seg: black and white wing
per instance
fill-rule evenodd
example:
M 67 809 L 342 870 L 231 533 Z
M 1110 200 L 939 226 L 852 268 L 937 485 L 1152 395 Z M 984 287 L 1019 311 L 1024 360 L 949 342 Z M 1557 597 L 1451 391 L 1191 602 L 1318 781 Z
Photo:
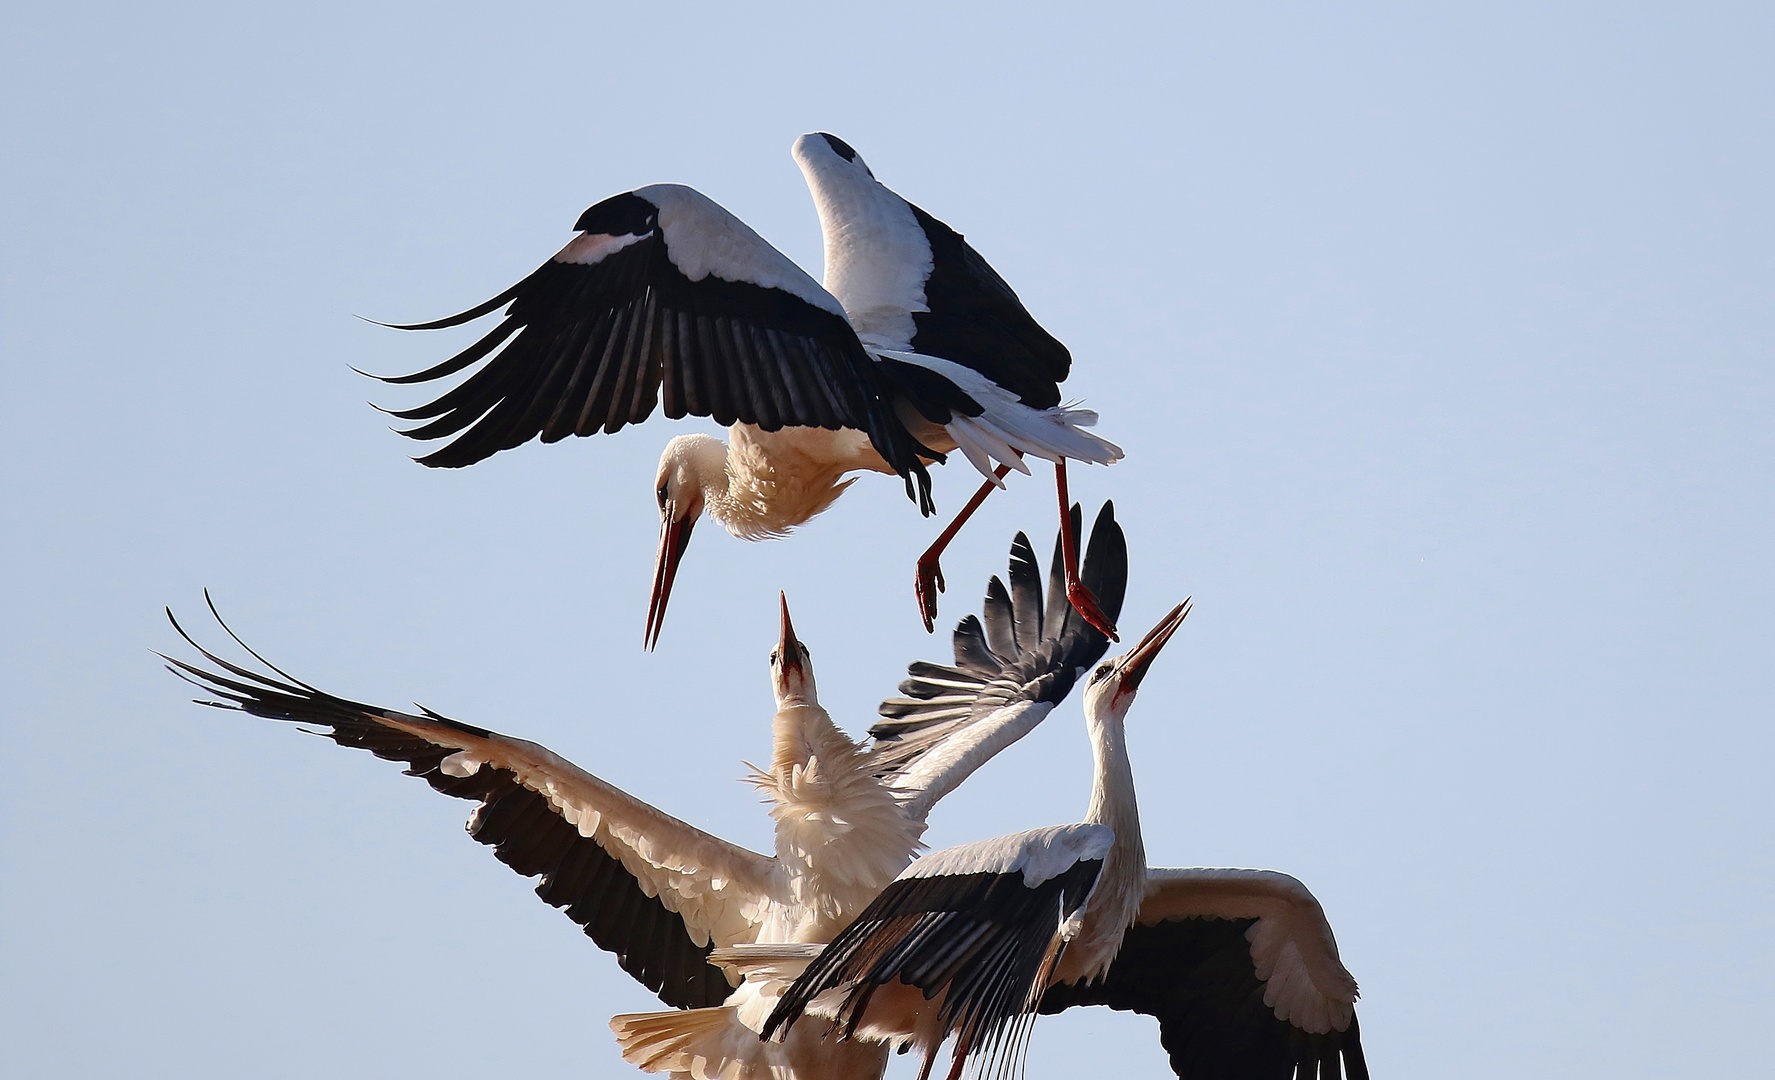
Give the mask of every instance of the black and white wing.
M 877 363 L 865 352 L 837 299 L 737 218 L 697 191 L 680 185 L 653 185 L 607 199 L 587 209 L 575 225 L 581 234 L 529 276 L 493 299 L 457 315 L 399 329 L 435 329 L 464 324 L 506 306 L 505 316 L 489 333 L 457 355 L 423 372 L 383 380 L 400 384 L 436 381 L 486 361 L 464 381 L 427 404 L 391 413 L 398 418 L 427 422 L 402 433 L 421 441 L 456 436 L 448 445 L 418 460 L 432 467 L 462 467 L 540 436 L 544 442 L 618 429 L 646 419 L 658 404 L 669 418 L 706 415 L 727 426 L 740 421 L 771 431 L 792 425 L 864 431 L 889 465 L 928 496 L 929 479 L 919 458 L 921 448 L 893 412 Z
M 908 812 L 922 819 L 930 807 L 993 756 L 1028 733 L 1070 692 L 1078 677 L 1106 652 L 1109 640 L 1083 619 L 1066 599 L 1060 539 L 1057 535 L 1044 606 L 1038 565 L 1028 539 L 1020 532 L 1011 546 L 1008 589 L 996 575 L 989 583 L 980 618 L 969 615 L 954 632 L 954 666 L 919 661 L 909 666 L 909 678 L 900 685 L 901 697 L 886 700 L 878 708 L 884 719 L 869 730 L 875 741 L 869 752 L 885 783 L 906 795 Z M 1095 521 L 1080 576 L 1111 620 L 1119 615 L 1127 582 L 1127 547 L 1111 502 L 1106 502 Z M 1080 507 L 1073 506 L 1069 522 L 1076 538 L 1081 524 Z
M 706 961 L 711 948 L 754 940 L 766 901 L 783 890 L 775 861 L 707 834 L 622 792 L 538 745 L 431 714 L 411 715 L 337 698 L 291 678 L 253 653 L 276 677 L 230 663 L 199 647 L 174 620 L 174 626 L 218 671 L 166 657 L 175 672 L 221 700 L 199 700 L 203 704 L 322 728 L 338 745 L 369 750 L 379 757 L 406 763 L 406 774 L 419 777 L 444 794 L 479 803 L 466 824 L 471 835 L 522 876 L 541 876 L 535 892 L 576 922 L 602 948 L 616 954 L 621 967 L 674 1008 L 718 1006 L 733 990 L 722 970 Z
M 852 147 L 831 134 L 813 133 L 800 137 L 793 151 L 815 197 L 825 237 L 827 289 L 840 301 L 863 339 L 878 348 L 940 358 L 970 368 L 1032 409 L 1049 409 L 1061 404 L 1059 385 L 1070 372 L 1069 350 L 1036 322 L 1007 283 L 958 232 L 879 183 Z
M 1076 1005 L 1099 1005 L 1151 1015 L 1159 1019 L 1161 1042 L 1178 1077 L 1193 1080 L 1248 1077 L 1254 1080 L 1368 1080 L 1354 1004 L 1358 986 L 1339 960 L 1335 939 L 1319 903 L 1298 879 L 1274 871 L 1218 869 L 1149 870 L 1146 897 L 1108 973 L 1096 984 L 1055 984 L 1044 995 L 1040 1011 L 1051 1014 Z
M 1073 824 L 1023 832 L 934 852 L 915 861 L 812 961 L 780 999 L 761 1031 L 767 1039 L 811 1011 L 834 1018 L 842 1035 L 927 1040 L 925 1074 L 937 1047 L 953 1034 L 956 1069 L 970 1056 L 1019 1059 L 1025 1040 L 1029 1020 L 1094 887 L 1115 836 L 1103 825 Z

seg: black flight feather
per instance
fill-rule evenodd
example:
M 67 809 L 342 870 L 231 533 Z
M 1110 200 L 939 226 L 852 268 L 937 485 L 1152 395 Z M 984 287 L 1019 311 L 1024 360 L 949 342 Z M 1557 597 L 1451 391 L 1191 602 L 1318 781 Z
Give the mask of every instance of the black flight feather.
M 365 749 L 382 758 L 407 764 L 406 771 L 444 794 L 479 803 L 468 824 L 471 835 L 522 876 L 541 877 L 535 892 L 549 904 L 563 909 L 601 948 L 616 954 L 620 965 L 673 1008 L 718 1006 L 733 990 L 722 970 L 705 961 L 713 945 L 696 945 L 680 916 L 646 893 L 615 857 L 562 818 L 546 797 L 521 785 L 512 772 L 485 763 L 470 776 L 456 777 L 442 771 L 442 762 L 457 751 L 379 722 L 386 710 L 330 695 L 292 678 L 251 650 L 216 616 L 231 637 L 279 678 L 265 675 L 226 660 L 201 647 L 167 612 L 180 636 L 224 674 L 166 656 L 170 671 L 220 700 L 198 700 L 199 704 L 327 729 L 323 733 L 341 746 Z M 426 718 L 478 738 L 499 738 L 494 732 L 423 710 Z
M 980 410 L 965 394 L 916 375 L 892 372 L 870 357 L 844 317 L 779 288 L 707 275 L 693 282 L 671 261 L 668 235 L 654 223 L 655 207 L 633 192 L 594 206 L 579 221 L 594 234 L 639 238 L 589 264 L 551 260 L 493 299 L 449 318 L 396 328 L 433 329 L 463 324 L 507 306 L 502 320 L 468 348 L 424 371 L 382 380 L 398 384 L 430 382 L 482 365 L 431 402 L 391 412 L 402 419 L 430 421 L 402 433 L 419 440 L 455 439 L 419 460 L 430 467 L 463 467 L 542 435 L 544 441 L 619 429 L 644 420 L 662 403 L 668 417 L 705 414 L 724 426 L 741 421 L 772 432 L 788 425 L 858 429 L 901 477 L 924 513 L 933 509 L 925 460 L 944 459 L 914 439 L 892 407 L 904 382 L 917 382 L 913 404 L 923 410 Z
M 1184 1080 L 1220 1080 L 1229 1077 L 1270 1080 L 1331 1080 L 1342 1074 L 1353 1080 L 1369 1080 L 1355 1015 L 1346 1030 L 1313 1035 L 1279 1018 L 1263 1003 L 1264 985 L 1256 976 L 1247 934 L 1256 919 L 1185 918 L 1129 927 L 1115 961 L 1102 979 L 1092 984 L 1057 984 L 1046 990 L 1039 1010 L 1046 1015 L 1079 1005 L 1102 1005 L 1157 1017 L 1161 1041 L 1176 1075 Z
M 851 1036 L 862 1021 L 875 988 L 898 981 L 922 990 L 927 1001 L 943 994 L 937 1015 L 945 1038 L 955 1036 L 954 1059 L 976 1054 L 992 1056 L 1022 1040 L 1002 1041 L 1007 1026 L 1027 1011 L 1026 1006 L 1064 948 L 1055 944 L 1061 923 L 1084 905 L 1102 868 L 1102 859 L 1081 860 L 1036 886 L 1026 885 L 1022 870 L 901 878 L 892 883 L 815 958 L 782 996 L 760 1031 L 765 1039 L 793 1025 L 817 995 L 835 988 L 848 988 L 837 1018 L 841 1031 Z
M 887 773 L 903 771 L 944 738 L 1020 699 L 1058 703 L 1070 692 L 1079 675 L 1107 652 L 1108 639 L 1083 619 L 1066 599 L 1061 539 L 1057 534 L 1044 606 L 1031 544 L 1020 532 L 1011 547 L 1008 589 L 997 576 L 990 580 L 980 617 L 968 616 L 957 625 L 953 638 L 954 666 L 920 662 L 910 665 L 898 697 L 883 700 L 878 710 L 883 719 L 868 732 L 877 742 L 872 750 Z M 1118 617 L 1125 595 L 1128 564 L 1125 538 L 1114 516 L 1113 503 L 1106 502 L 1095 521 L 1080 575 L 1110 619 Z M 1069 523 L 1076 539 L 1082 518 L 1079 506 L 1072 506 Z

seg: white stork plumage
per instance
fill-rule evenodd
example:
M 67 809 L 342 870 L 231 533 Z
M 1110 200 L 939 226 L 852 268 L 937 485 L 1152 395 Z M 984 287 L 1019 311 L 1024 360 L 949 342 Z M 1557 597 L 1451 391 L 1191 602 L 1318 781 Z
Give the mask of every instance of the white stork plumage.
M 463 352 L 427 370 L 383 381 L 426 383 L 487 363 L 436 400 L 391 415 L 424 423 L 401 433 L 416 439 L 456 438 L 419 461 L 437 467 L 463 467 L 541 435 L 543 442 L 619 429 L 647 418 L 659 404 L 667 417 L 708 416 L 729 427 L 729 444 L 698 433 L 669 441 L 655 479 L 661 534 L 644 643 L 656 644 L 677 569 L 696 522 L 705 511 L 735 535 L 751 540 L 784 535 L 826 509 L 850 483 L 845 474 L 860 470 L 899 474 L 924 513 L 934 512 L 926 464 L 959 449 L 987 478 L 981 489 L 918 562 L 917 593 L 927 631 L 934 625 L 942 549 L 987 493 L 1028 454 L 1054 462 L 1062 521 L 1068 508 L 1065 461 L 1115 462 L 1122 450 L 1088 431 L 1096 413 L 1062 405 L 1058 384 L 1070 373 L 1070 353 L 1032 318 L 1014 293 L 960 234 L 880 184 L 851 146 L 828 134 L 809 134 L 792 151 L 813 192 L 826 242 L 824 287 L 726 210 L 692 188 L 660 183 L 603 200 L 579 217 L 576 237 L 528 277 L 487 302 L 451 317 L 397 328 L 415 330 L 460 326 L 509 305 L 499 325 Z M 1086 618 L 1113 639 L 1114 626 L 1079 580 L 1076 550 L 1066 549 L 1067 596 Z
M 831 1020 L 830 1037 L 913 1044 L 925 1054 L 919 1080 L 926 1080 L 941 1043 L 956 1040 L 948 1080 L 956 1080 L 970 1058 L 1015 1067 L 1035 1015 L 1093 1003 L 1155 1016 L 1175 1074 L 1190 1080 L 1331 1080 L 1368 1078 L 1354 1008 L 1358 987 L 1342 964 L 1322 907 L 1300 881 L 1271 870 L 1147 868 L 1123 723 L 1140 681 L 1188 612 L 1187 602 L 1174 610 L 1128 654 L 1100 665 L 1088 679 L 1083 702 L 1094 754 L 1093 792 L 1082 823 L 1025 832 L 935 852 L 916 860 L 827 949 L 786 951 L 772 970 L 778 979 L 795 978 L 764 1026 L 765 1034 L 798 1033 L 804 1012 Z
M 775 858 L 732 845 L 635 799 L 538 745 L 423 711 L 413 715 L 333 697 L 288 675 L 247 649 L 272 675 L 226 661 L 186 638 L 217 671 L 169 658 L 176 672 L 219 699 L 202 703 L 323 728 L 335 742 L 399 761 L 442 793 L 478 802 L 468 831 L 520 874 L 540 877 L 537 895 L 565 912 L 671 1010 L 616 1018 L 612 1023 L 626 1058 L 652 1072 L 730 1080 L 822 1080 L 880 1075 L 887 1050 L 880 1045 L 828 1041 L 811 1031 L 771 1044 L 756 1035 L 785 980 L 760 978 L 735 983 L 708 957 L 717 946 L 828 941 L 912 859 L 932 805 L 990 757 L 1038 724 L 1109 644 L 1064 601 L 1061 541 L 1057 539 L 1046 612 L 1029 541 L 1019 533 L 1012 546 L 1011 588 L 992 578 L 981 618 L 967 617 L 956 630 L 956 667 L 917 663 L 904 689 L 914 697 L 885 703 L 881 737 L 867 747 L 854 744 L 820 707 L 806 647 L 796 639 L 784 602 L 779 645 L 770 658 L 776 699 L 771 764 L 751 779 L 767 796 L 776 827 Z M 1083 574 L 1111 613 L 1119 612 L 1126 579 L 1126 548 L 1108 504 L 1093 529 Z

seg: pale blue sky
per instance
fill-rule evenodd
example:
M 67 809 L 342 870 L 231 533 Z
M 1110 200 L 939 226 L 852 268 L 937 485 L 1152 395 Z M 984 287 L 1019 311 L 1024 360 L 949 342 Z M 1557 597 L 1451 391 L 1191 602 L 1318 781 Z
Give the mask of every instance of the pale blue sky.
M 1775 18 L 1765 4 L 1512 4 L 879 6 L 304 4 L 281 11 L 226 5 L 44 4 L 11 12 L 0 56 L 5 115 L 4 286 L 7 708 L 0 1046 L 20 1077 L 625 1076 L 604 1020 L 653 999 L 460 829 L 465 810 L 384 763 L 268 722 L 198 709 L 147 652 L 175 644 L 160 605 L 199 618 L 205 585 L 246 639 L 294 674 L 347 697 L 442 712 L 539 741 L 672 813 L 758 848 L 770 835 L 739 761 L 767 754 L 774 594 L 786 588 L 833 713 L 859 731 L 912 659 L 948 655 L 916 622 L 911 563 L 932 533 L 891 481 L 869 478 L 792 541 L 748 546 L 705 528 L 689 551 L 659 653 L 639 650 L 656 526 L 649 479 L 671 424 L 508 453 L 466 471 L 425 471 L 364 401 L 415 403 L 348 370 L 414 371 L 466 338 L 388 332 L 352 318 L 427 319 L 493 296 L 557 247 L 587 204 L 651 181 L 695 184 L 817 274 L 819 230 L 788 146 L 815 128 L 851 141 L 885 182 L 968 235 L 1076 357 L 1068 391 L 1099 410 L 1126 463 L 1074 472 L 1079 498 L 1115 497 L 1132 549 L 1126 626 L 1142 629 L 1188 594 L 1198 607 L 1147 683 L 1129 721 L 1150 856 L 1156 864 L 1276 867 L 1298 875 L 1321 897 L 1362 991 L 1363 1030 L 1375 1076 L 1733 1076 L 1765 1068 L 1775 946 L 1771 707 L 1775 237 Z M 1088 794 L 1088 755 L 1075 700 L 942 806 L 929 839 L 938 845 L 1077 818 Z M 1091 1010 L 1037 1025 L 1030 1077 L 1165 1074 L 1151 1022 Z M 1052 543 L 1052 489 L 1013 481 L 949 557 L 944 626 L 971 609 L 1017 528 Z M 939 506 L 953 510 L 974 482 L 954 467 L 938 474 Z

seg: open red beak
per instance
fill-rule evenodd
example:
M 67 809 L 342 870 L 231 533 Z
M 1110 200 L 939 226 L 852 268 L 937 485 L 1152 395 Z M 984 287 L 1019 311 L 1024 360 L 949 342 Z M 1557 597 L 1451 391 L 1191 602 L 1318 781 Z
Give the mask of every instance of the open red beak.
M 1121 684 L 1118 690 L 1118 696 L 1131 694 L 1135 691 L 1159 653 L 1165 646 L 1188 615 L 1191 607 L 1191 601 L 1187 599 L 1170 611 L 1126 656 L 1121 665 Z
M 644 648 L 651 650 L 656 646 L 677 569 L 694 527 L 696 518 L 688 514 L 681 520 L 674 522 L 668 513 L 663 519 L 646 628 L 644 635 Z
M 777 656 L 780 666 L 786 673 L 789 669 L 802 670 L 804 665 L 804 656 L 801 644 L 794 633 L 786 600 L 786 594 L 780 593 L 780 637 Z

